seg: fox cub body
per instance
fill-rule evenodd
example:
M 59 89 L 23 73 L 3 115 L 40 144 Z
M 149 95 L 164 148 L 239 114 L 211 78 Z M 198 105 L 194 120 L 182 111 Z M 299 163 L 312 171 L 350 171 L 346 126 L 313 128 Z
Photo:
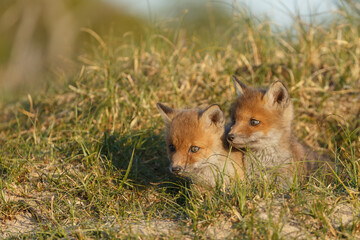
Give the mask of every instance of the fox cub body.
M 324 164 L 324 158 L 317 155 L 314 152 L 300 144 L 292 134 L 291 129 L 291 124 L 294 116 L 293 107 L 287 88 L 279 81 L 273 83 L 267 91 L 250 88 L 243 84 L 234 76 L 232 76 L 238 97 L 232 109 L 232 123 L 227 136 L 227 140 L 233 147 L 246 151 L 245 157 L 245 163 L 248 174 L 258 174 L 261 169 L 267 172 L 274 172 L 287 179 L 291 178 L 295 172 L 301 176 L 306 176 L 314 170 L 320 167 L 320 163 Z
M 244 179 L 243 153 L 235 150 L 230 153 L 226 146 L 224 126 L 225 121 L 223 113 L 218 105 L 213 105 L 204 110 L 192 109 L 177 110 L 158 103 L 157 107 L 165 123 L 165 139 L 167 147 L 167 151 L 170 162 L 170 171 L 174 173 L 188 177 L 195 183 L 200 185 L 215 186 L 219 179 L 224 179 L 223 183 L 229 182 L 229 178 L 237 177 Z

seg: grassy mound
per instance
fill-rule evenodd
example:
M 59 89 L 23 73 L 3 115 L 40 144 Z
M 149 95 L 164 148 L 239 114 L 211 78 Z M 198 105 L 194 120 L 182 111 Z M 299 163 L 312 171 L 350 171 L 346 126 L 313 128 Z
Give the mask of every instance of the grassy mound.
M 184 28 L 148 27 L 140 40 L 131 35 L 104 37 L 88 31 L 95 38 L 90 50 L 78 58 L 82 66 L 78 73 L 65 81 L 63 85 L 55 84 L 42 94 L 24 96 L 20 101 L 0 103 L 0 169 L 1 177 L 0 234 L 4 237 L 19 236 L 23 238 L 169 238 L 279 238 L 348 237 L 359 233 L 360 225 L 358 196 L 360 183 L 359 149 L 360 103 L 360 64 L 359 17 L 354 14 L 350 15 L 343 11 L 327 27 L 312 26 L 298 20 L 289 31 L 275 31 L 269 23 L 256 21 L 236 15 L 230 24 L 209 29 L 209 34 L 190 33 Z M 268 185 L 261 179 L 250 184 L 235 183 L 228 193 L 217 189 L 204 193 L 192 187 L 187 188 L 183 180 L 169 174 L 167 158 L 163 138 L 163 124 L 155 104 L 160 101 L 175 107 L 196 107 L 219 103 L 226 112 L 236 97 L 230 76 L 236 73 L 242 81 L 253 86 L 267 86 L 276 79 L 286 82 L 295 106 L 294 132 L 301 140 L 317 150 L 329 153 L 344 170 L 344 174 L 329 185 L 314 177 L 306 185 L 287 190 Z

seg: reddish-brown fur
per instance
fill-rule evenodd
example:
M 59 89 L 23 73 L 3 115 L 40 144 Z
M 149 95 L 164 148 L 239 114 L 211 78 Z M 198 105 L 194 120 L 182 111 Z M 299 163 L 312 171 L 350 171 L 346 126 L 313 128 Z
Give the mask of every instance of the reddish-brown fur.
M 276 109 L 271 109 L 266 106 L 264 98 L 264 93 L 260 91 L 256 91 L 251 89 L 245 92 L 244 96 L 238 99 L 236 103 L 236 108 L 233 112 L 233 118 L 236 122 L 233 128 L 233 131 L 242 133 L 247 136 L 251 135 L 255 131 L 261 131 L 265 134 L 267 134 L 271 128 L 284 128 L 283 124 L 287 125 L 283 118 L 280 110 Z M 261 124 L 255 128 L 252 128 L 248 123 L 251 118 L 257 119 L 261 120 Z
M 312 172 L 320 166 L 319 162 L 323 164 L 328 161 L 322 156 L 319 156 L 309 149 L 301 145 L 291 133 L 291 125 L 293 118 L 293 107 L 286 87 L 280 82 L 276 82 L 271 85 L 268 91 L 253 89 L 246 86 L 234 77 L 234 83 L 238 94 L 238 98 L 232 110 L 232 121 L 231 128 L 227 136 L 229 143 L 236 148 L 250 151 L 253 156 L 246 155 L 246 169 L 252 172 L 257 170 L 250 166 L 256 159 L 262 166 L 264 171 L 274 168 L 279 168 L 278 173 L 286 174 L 286 177 L 291 177 L 295 172 L 303 176 L 307 175 Z M 253 119 L 260 121 L 257 126 L 252 126 L 249 122 Z
M 177 169 L 178 173 L 190 177 L 195 183 L 206 182 L 208 185 L 215 186 L 217 176 L 213 172 L 224 170 L 226 177 L 235 177 L 236 174 L 240 179 L 244 179 L 242 153 L 236 150 L 232 151 L 228 160 L 227 158 L 229 150 L 226 146 L 228 145 L 224 138 L 224 122 L 223 113 L 217 105 L 210 106 L 209 108 L 204 110 L 192 109 L 178 110 L 172 109 L 161 104 L 158 104 L 158 108 L 166 124 L 165 133 L 165 137 L 170 165 L 170 171 Z M 193 146 L 199 147 L 199 152 L 191 152 L 190 148 Z M 216 170 L 210 168 L 220 168 Z M 178 170 L 180 167 L 181 171 Z
M 173 144 L 176 148 L 176 152 L 174 154 L 168 150 L 169 157 L 172 161 L 172 165 L 180 165 L 184 167 L 188 164 L 189 166 L 196 162 L 200 159 L 209 158 L 210 155 L 213 154 L 212 150 L 218 149 L 222 143 L 216 139 L 212 139 L 217 136 L 217 132 L 210 128 L 202 128 L 199 119 L 199 111 L 192 109 L 188 110 L 184 110 L 178 113 L 172 120 L 171 124 L 167 127 L 166 136 L 166 141 L 167 145 Z M 195 153 L 189 153 L 189 146 L 198 146 L 202 151 Z

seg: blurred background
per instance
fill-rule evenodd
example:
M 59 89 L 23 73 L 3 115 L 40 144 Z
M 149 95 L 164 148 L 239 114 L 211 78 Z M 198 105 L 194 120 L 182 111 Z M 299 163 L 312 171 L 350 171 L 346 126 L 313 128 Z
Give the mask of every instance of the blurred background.
M 150 28 L 155 29 L 161 25 L 170 28 L 186 28 L 188 34 L 198 34 L 204 37 L 211 37 L 211 31 L 217 27 L 226 27 L 228 22 L 241 15 L 254 19 L 272 21 L 275 32 L 290 27 L 297 17 L 312 24 L 325 24 L 340 5 L 345 3 L 341 1 L 323 0 L 281 0 L 218 0 L 212 1 L 200 0 L 194 1 L 186 0 L 67 0 L 0 0 L 0 95 L 32 92 L 49 84 L 69 77 L 71 73 L 79 69 L 77 56 L 91 48 L 91 35 L 108 36 L 120 36 L 130 32 L 137 38 L 141 38 L 143 32 Z

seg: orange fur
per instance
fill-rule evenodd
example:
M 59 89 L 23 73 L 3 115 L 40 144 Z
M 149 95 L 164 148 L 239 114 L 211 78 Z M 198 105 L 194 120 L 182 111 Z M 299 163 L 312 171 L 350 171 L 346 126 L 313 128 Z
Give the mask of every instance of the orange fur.
M 169 108 L 162 104 L 157 104 L 158 108 L 166 124 L 165 133 L 165 137 L 170 165 L 170 171 L 175 172 L 181 175 L 187 176 L 200 185 L 205 183 L 206 185 L 215 186 L 218 177 L 217 173 L 224 171 L 227 181 L 229 177 L 235 177 L 236 175 L 242 180 L 244 177 L 242 152 L 236 150 L 231 152 L 229 158 L 227 158 L 229 150 L 226 142 L 224 138 L 224 120 L 223 113 L 217 105 L 213 105 L 204 110 L 193 109 L 177 110 Z M 195 146 L 199 148 L 198 152 L 192 152 L 191 148 Z
M 319 160 L 323 165 L 326 161 L 324 157 L 316 155 L 314 152 L 301 145 L 292 134 L 291 129 L 291 125 L 293 118 L 293 108 L 288 91 L 284 85 L 280 82 L 273 83 L 267 91 L 260 90 L 249 88 L 242 83 L 236 77 L 232 77 L 238 94 L 238 98 L 233 107 L 232 112 L 232 124 L 227 136 L 228 141 L 233 147 L 247 151 L 245 166 L 249 173 L 253 172 L 258 173 L 259 171 L 254 164 L 256 160 L 263 170 L 277 169 L 275 172 L 283 174 L 287 178 L 292 177 L 295 172 L 303 176 L 307 175 L 319 167 Z M 254 120 L 260 121 L 258 123 Z

